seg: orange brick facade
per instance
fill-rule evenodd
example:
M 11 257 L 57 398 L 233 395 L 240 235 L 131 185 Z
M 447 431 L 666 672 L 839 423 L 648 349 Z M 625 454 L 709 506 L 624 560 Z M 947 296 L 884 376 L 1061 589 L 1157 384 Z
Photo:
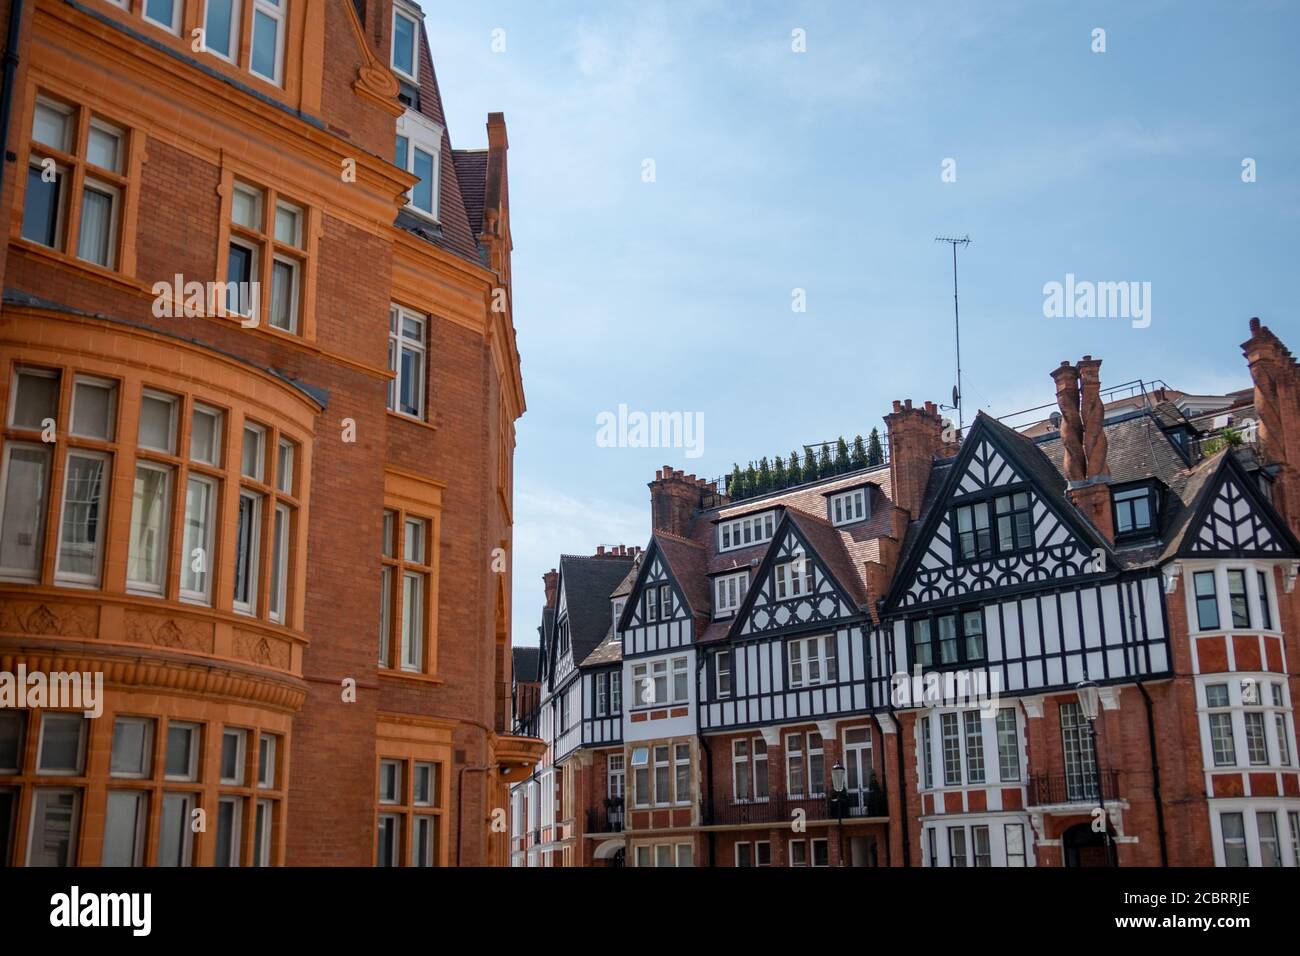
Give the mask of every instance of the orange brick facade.
M 146 794 L 135 840 L 140 863 L 161 862 L 169 811 L 203 809 L 208 820 L 178 849 L 184 863 L 211 864 L 227 849 L 215 826 L 219 801 L 238 805 L 235 864 L 372 865 L 387 853 L 400 865 L 502 865 L 507 841 L 499 820 L 511 775 L 537 758 L 536 742 L 509 733 L 509 616 L 513 430 L 524 404 L 509 296 L 510 241 L 504 120 L 490 117 L 487 151 L 454 154 L 444 129 L 438 151 L 437 204 L 419 232 L 396 222 L 420 176 L 392 164 L 395 122 L 410 108 L 389 65 L 393 4 L 287 0 L 275 34 L 257 35 L 247 15 L 234 26 L 232 63 L 190 43 L 203 24 L 202 3 L 178 0 L 175 32 L 146 17 L 141 2 L 35 0 L 23 6 L 4 185 L 9 233 L 4 247 L 0 355 L 3 446 L 51 450 L 37 521 L 45 539 L 32 565 L 0 579 L 0 669 L 103 671 L 107 688 L 103 717 L 89 721 L 74 769 L 55 778 L 42 770 L 43 713 L 23 714 L 17 774 L 0 767 L 6 810 L 5 863 L 31 860 L 37 798 L 56 788 L 74 809 L 65 863 L 100 863 L 110 792 L 134 789 Z M 284 263 L 295 269 L 291 306 L 265 295 L 256 326 L 229 315 L 159 316 L 159 303 L 181 308 L 157 283 L 226 281 L 235 243 L 253 248 L 265 281 Z M 104 462 L 95 577 L 68 587 L 62 493 L 74 455 Z M 157 593 L 136 586 L 140 463 L 152 461 L 168 481 Z M 419 318 L 422 365 L 407 384 L 421 400 L 417 415 L 392 410 L 390 305 Z M 207 597 L 186 596 L 188 500 L 197 480 L 214 489 Z M 60 234 L 52 246 L 28 235 L 41 157 L 47 154 L 62 175 Z M 108 264 L 88 260 L 71 229 L 87 234 L 98 221 L 81 201 L 92 177 L 115 188 Z M 94 378 L 113 394 L 108 437 L 89 440 L 69 432 L 80 382 Z M 148 772 L 129 781 L 109 765 L 120 716 L 148 722 Z M 27 372 L 58 385 L 52 442 L 14 416 Z M 158 454 L 137 444 L 148 395 L 173 403 L 172 446 Z M 219 464 L 200 463 L 191 452 L 196 409 L 219 412 Z M 172 724 L 198 727 L 196 770 L 176 776 L 168 759 Z M 443 128 L 423 30 L 415 31 L 422 87 L 421 123 Z M 118 136 L 120 179 L 86 165 L 100 123 Z M 71 140 L 53 154 L 35 131 L 53 114 L 68 117 Z M 265 460 L 255 478 L 243 470 L 247 427 L 263 435 Z M 406 654 L 409 626 L 412 664 L 376 664 L 380 642 Z M 243 741 L 237 777 L 224 764 L 226 739 Z M 259 50 L 274 51 L 278 81 L 258 74 Z M 258 195 L 258 223 L 238 222 L 246 195 Z M 381 631 L 381 573 L 390 575 L 386 638 Z M 257 500 L 256 525 L 245 535 L 240 509 Z M 251 562 L 251 611 L 237 600 Z M 293 309 L 293 329 L 275 327 L 280 308 Z M 398 766 L 395 792 L 385 793 L 385 774 Z

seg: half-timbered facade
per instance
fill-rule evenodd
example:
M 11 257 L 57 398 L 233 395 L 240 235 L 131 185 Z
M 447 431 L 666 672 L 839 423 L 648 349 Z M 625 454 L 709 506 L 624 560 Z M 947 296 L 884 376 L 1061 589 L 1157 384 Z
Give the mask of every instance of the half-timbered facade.
M 615 626 L 583 665 L 581 747 L 608 749 L 625 805 L 620 846 L 632 866 L 852 866 L 1300 865 L 1300 763 L 1294 711 L 1300 502 L 1300 370 L 1282 343 L 1255 319 L 1244 347 L 1255 389 L 1215 399 L 1162 390 L 1139 401 L 1103 403 L 1098 359 L 1054 370 L 1058 414 L 1020 431 L 982 413 L 957 441 L 931 404 L 896 403 L 888 416 L 889 463 L 731 503 L 714 485 L 665 466 L 650 484 L 653 530 L 642 560 L 609 597 Z M 609 705 L 614 674 L 621 685 L 618 711 Z

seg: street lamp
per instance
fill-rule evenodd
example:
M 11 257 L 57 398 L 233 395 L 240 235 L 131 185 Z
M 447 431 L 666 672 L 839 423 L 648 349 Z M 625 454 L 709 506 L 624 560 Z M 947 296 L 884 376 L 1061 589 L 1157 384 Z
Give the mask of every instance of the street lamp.
M 836 810 L 838 824 L 837 829 L 841 866 L 845 866 L 844 855 L 843 832 L 843 823 L 845 808 L 848 799 L 847 788 L 847 773 L 845 767 L 837 761 L 833 766 L 831 772 L 832 793 L 830 798 L 832 807 Z
M 1100 711 L 1100 689 L 1097 683 L 1089 678 L 1076 684 L 1076 690 L 1082 715 L 1088 721 L 1088 733 L 1093 757 L 1096 794 L 1099 806 L 1102 812 L 1103 836 L 1108 864 L 1112 862 L 1112 850 L 1109 829 L 1109 822 L 1105 808 L 1097 745 L 1097 731 L 1096 724 Z

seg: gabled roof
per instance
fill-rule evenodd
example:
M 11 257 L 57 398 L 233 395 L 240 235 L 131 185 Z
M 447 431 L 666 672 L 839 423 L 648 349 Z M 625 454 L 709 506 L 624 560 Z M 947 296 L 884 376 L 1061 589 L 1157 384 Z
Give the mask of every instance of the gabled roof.
M 794 524 L 835 581 L 847 594 L 858 608 L 863 608 L 869 600 L 866 588 L 861 575 L 854 566 L 839 534 L 832 524 L 825 519 L 790 507 L 787 512 L 788 520 Z
M 700 544 L 665 532 L 655 532 L 653 538 L 658 545 L 660 554 L 679 587 L 683 598 L 692 614 L 696 616 L 708 616 L 712 609 L 711 595 L 707 578 L 707 553 Z
M 1231 479 L 1249 504 L 1255 517 L 1267 527 L 1278 547 L 1293 557 L 1300 556 L 1300 543 L 1284 521 L 1278 520 L 1273 508 L 1263 497 L 1252 477 L 1243 466 L 1235 449 L 1229 446 L 1198 464 L 1185 487 L 1186 502 L 1176 526 L 1171 529 L 1160 557 L 1162 562 L 1178 556 L 1210 556 L 1215 551 L 1199 552 L 1195 548 L 1196 536 L 1214 508 L 1219 489 L 1225 480 Z
M 936 477 L 933 470 L 920 517 L 910 524 L 895 575 L 884 607 L 893 610 L 908 588 L 921 557 L 923 548 L 947 513 L 947 505 L 982 441 L 987 440 L 1032 483 L 1040 498 L 1069 528 L 1092 548 L 1101 548 L 1111 559 L 1112 566 L 1123 566 L 1113 547 L 1065 495 L 1066 479 L 1034 442 L 981 411 L 965 436 L 959 454 L 945 462 L 942 476 Z
M 633 559 L 629 557 L 595 557 L 563 555 L 560 560 L 559 587 L 563 590 L 568 618 L 571 650 L 575 662 L 582 662 L 605 637 L 610 626 L 611 609 L 610 596 L 632 565 Z
M 762 579 L 775 564 L 781 542 L 787 529 L 791 529 L 812 552 L 812 558 L 821 564 L 835 586 L 857 609 L 862 610 L 866 602 L 866 590 L 852 566 L 834 528 L 829 523 L 792 508 L 786 508 L 776 525 L 772 539 L 766 546 L 766 552 L 753 577 L 755 581 Z M 748 617 L 761 589 L 751 584 L 735 613 L 734 618 L 714 624 L 726 624 L 728 637 L 739 637 L 737 630 Z M 708 634 L 708 640 L 716 640 L 720 635 Z
M 631 594 L 639 590 L 658 557 L 663 563 L 669 579 L 678 592 L 699 627 L 711 612 L 711 605 L 708 582 L 705 576 L 706 554 L 698 544 L 665 532 L 653 532 L 648 546 L 640 555 L 630 575 L 631 583 L 627 590 L 623 590 L 626 581 L 620 583 L 617 593 Z M 618 623 L 618 630 L 626 629 L 636 611 L 635 603 L 629 599 L 623 608 Z

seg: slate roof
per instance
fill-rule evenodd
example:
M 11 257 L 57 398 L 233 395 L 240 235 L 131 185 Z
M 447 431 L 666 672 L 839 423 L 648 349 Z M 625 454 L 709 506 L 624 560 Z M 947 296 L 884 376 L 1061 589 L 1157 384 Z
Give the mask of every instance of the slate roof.
M 634 559 L 630 557 L 598 557 L 563 555 L 560 560 L 560 585 L 563 589 L 569 624 L 570 641 L 573 659 L 580 663 L 603 641 L 611 625 L 611 594 L 631 568 Z
M 512 647 L 512 670 L 516 682 L 535 682 L 539 680 L 540 647 Z
M 593 667 L 617 663 L 622 660 L 622 641 L 616 638 L 612 623 L 607 637 L 580 663 L 581 667 Z
M 419 59 L 418 113 L 440 125 L 444 129 L 440 162 L 439 205 L 439 223 L 435 224 L 403 209 L 396 217 L 396 225 L 432 244 L 481 265 L 482 255 L 477 242 L 478 230 L 471 225 L 470 209 L 476 207 L 477 220 L 481 226 L 484 188 L 483 183 L 486 176 L 486 152 L 482 162 L 483 176 L 476 179 L 474 162 L 457 162 L 456 153 L 467 154 L 471 151 L 453 151 L 431 53 L 427 32 L 422 21 L 420 30 Z M 465 171 L 464 183 L 461 176 L 462 167 Z
M 453 150 L 452 155 L 470 229 L 475 238 L 482 233 L 484 200 L 488 160 L 487 149 L 477 150 Z

